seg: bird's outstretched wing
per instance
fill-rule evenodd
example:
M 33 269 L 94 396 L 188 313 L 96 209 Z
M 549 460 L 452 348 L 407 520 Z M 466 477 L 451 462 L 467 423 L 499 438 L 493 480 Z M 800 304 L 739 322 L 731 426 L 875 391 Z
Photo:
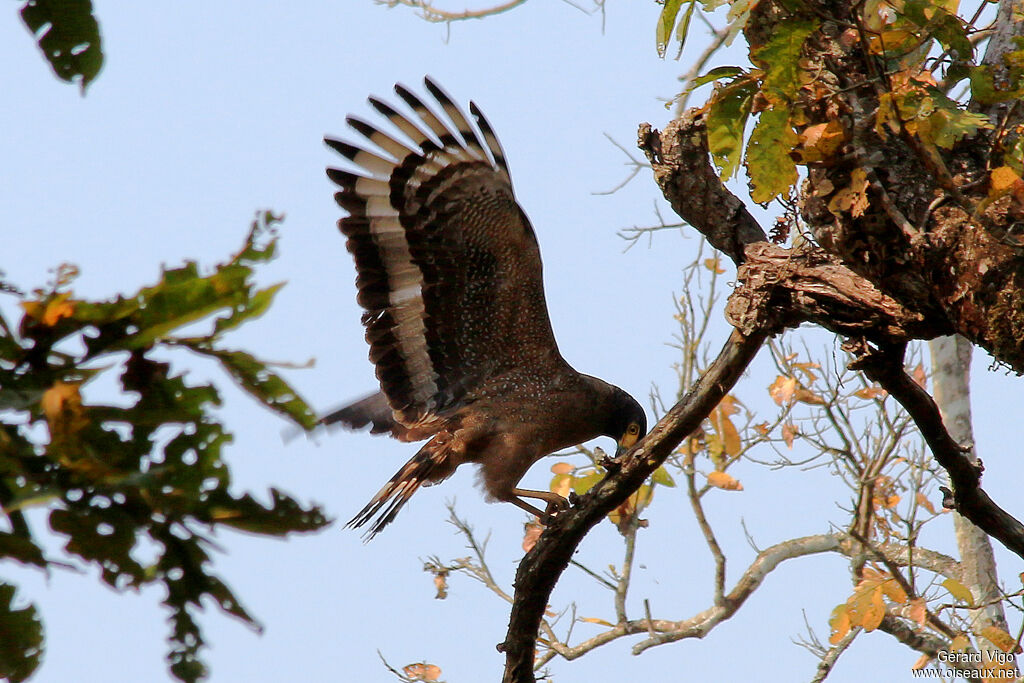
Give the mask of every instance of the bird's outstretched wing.
M 428 78 L 424 85 L 439 108 L 436 112 L 401 84 L 394 89 L 413 114 L 407 115 L 371 96 L 369 103 L 405 137 L 404 141 L 358 118 L 348 117 L 346 122 L 376 148 L 372 151 L 336 139 L 324 140 L 359 168 L 359 173 L 330 168 L 327 175 L 340 187 L 335 200 L 351 214 L 338 223 L 356 263 L 358 296 L 371 357 L 383 392 L 398 421 L 410 427 L 427 426 L 437 415 L 512 370 L 544 373 L 563 364 L 551 330 L 544 297 L 540 254 L 532 227 L 515 200 L 504 154 L 489 124 L 474 104 L 470 105 L 475 127 L 445 92 Z

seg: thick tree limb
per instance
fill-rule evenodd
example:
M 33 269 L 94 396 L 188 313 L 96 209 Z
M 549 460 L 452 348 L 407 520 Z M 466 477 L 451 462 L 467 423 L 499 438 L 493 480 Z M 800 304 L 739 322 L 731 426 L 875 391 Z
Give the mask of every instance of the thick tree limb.
M 609 474 L 583 497 L 577 505 L 557 516 L 519 566 L 515 582 L 515 594 L 506 641 L 497 647 L 506 654 L 505 683 L 535 683 L 533 669 L 537 632 L 550 595 L 557 580 L 568 564 L 575 550 L 589 530 L 626 499 L 657 469 L 685 437 L 695 429 L 734 385 L 766 339 L 762 333 L 749 336 L 734 331 L 716 359 L 688 393 L 657 423 L 649 434 L 628 452 L 610 464 Z
M 640 124 L 637 145 L 644 151 L 652 166 L 656 180 L 676 213 L 702 233 L 715 248 L 726 254 L 737 264 L 744 262 L 744 245 L 767 240 L 767 236 L 739 199 L 725 188 L 709 160 L 704 119 L 698 110 L 690 109 L 669 124 L 664 132 L 653 130 L 650 124 Z
M 982 468 L 971 463 L 965 449 L 952 438 L 943 424 L 939 410 L 932 397 L 904 371 L 901 351 L 869 349 L 866 344 L 849 344 L 845 347 L 859 355 L 850 368 L 862 370 L 869 379 L 877 382 L 897 400 L 914 420 L 937 461 L 948 472 L 952 486 L 955 509 L 961 514 L 1024 559 L 1024 526 L 990 499 L 980 486 Z

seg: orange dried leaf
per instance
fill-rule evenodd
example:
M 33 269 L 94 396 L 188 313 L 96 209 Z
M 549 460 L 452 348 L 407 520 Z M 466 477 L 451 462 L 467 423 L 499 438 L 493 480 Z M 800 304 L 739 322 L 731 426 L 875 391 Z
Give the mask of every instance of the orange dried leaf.
M 933 505 L 924 493 L 918 492 L 915 497 L 917 504 L 925 508 L 929 513 L 933 515 L 937 514 L 935 509 Z
M 725 490 L 738 491 L 744 490 L 742 484 L 726 472 L 716 471 L 712 471 L 707 476 L 707 480 L 709 485 Z
M 73 316 L 74 308 L 73 302 L 65 300 L 65 295 L 61 295 L 48 303 L 42 319 L 43 324 L 50 327 L 54 326 L 60 319 Z
M 719 259 L 717 257 L 705 259 L 703 262 L 704 267 L 713 272 L 717 274 L 721 274 L 725 272 L 725 268 L 721 268 Z
M 927 619 L 927 612 L 925 600 L 920 597 L 910 599 L 908 614 L 909 618 L 916 622 L 919 626 L 924 627 Z
M 792 450 L 794 439 L 799 433 L 798 429 L 792 422 L 787 422 L 782 427 L 781 432 L 784 442 L 788 445 L 786 446 Z
M 777 405 L 781 406 L 790 403 L 797 388 L 797 381 L 795 377 L 790 377 L 778 376 L 768 389 L 770 395 Z
M 826 402 L 821 396 L 807 389 L 800 387 L 795 391 L 793 396 L 794 400 L 810 405 L 824 405 Z
M 409 679 L 415 681 L 435 681 L 439 679 L 442 670 L 438 666 L 423 662 L 406 665 L 403 669 L 403 674 Z
M 949 651 L 961 652 L 967 650 L 971 645 L 968 637 L 964 634 L 959 634 L 951 641 L 948 647 Z
M 920 670 L 924 668 L 928 663 L 932 661 L 932 657 L 926 654 L 922 654 L 916 661 L 912 666 L 910 670 Z
M 589 617 L 580 617 L 578 620 L 585 623 L 591 623 L 609 627 L 614 627 L 613 624 L 605 620 L 599 618 Z
M 435 599 L 446 599 L 448 595 L 447 576 L 447 572 L 438 572 L 434 574 L 434 579 L 433 579 L 436 591 Z
M 527 553 L 532 550 L 543 531 L 543 526 L 536 520 L 525 523 L 524 528 L 524 535 L 522 543 L 522 549 Z
M 900 584 L 894 579 L 888 579 L 881 584 L 882 590 L 887 597 L 894 602 L 900 604 L 905 604 L 908 600 L 908 596 Z
M 567 462 L 558 462 L 551 466 L 551 472 L 555 474 L 570 474 L 575 469 L 573 465 Z
M 981 631 L 981 635 L 988 640 L 994 645 L 1004 652 L 1009 653 L 1016 651 L 1019 647 L 1017 641 L 1012 635 L 1001 629 L 995 626 L 986 626 Z
M 911 376 L 916 383 L 923 389 L 927 389 L 927 374 L 922 364 L 920 363 L 911 371 Z
M 876 386 L 872 386 L 870 387 L 865 387 L 855 392 L 854 395 L 865 400 L 873 400 L 879 398 L 883 398 L 888 395 L 885 390 Z
M 720 439 L 720 444 L 723 452 L 731 456 L 738 455 L 742 449 L 741 439 L 738 430 L 728 416 L 728 407 L 724 408 L 721 404 L 711 412 L 710 418 L 716 432 Z
M 829 640 L 830 644 L 835 645 L 839 643 L 848 633 L 851 626 L 847 604 L 842 604 L 834 608 L 829 619 L 829 625 L 831 629 L 831 634 Z
M 752 426 L 754 429 L 760 436 L 767 436 L 770 431 L 770 424 L 767 422 L 763 422 Z
M 870 632 L 876 629 L 880 624 L 885 614 L 885 606 L 882 597 L 882 591 L 880 586 L 870 592 L 870 601 L 863 614 L 863 620 L 861 624 L 865 631 Z

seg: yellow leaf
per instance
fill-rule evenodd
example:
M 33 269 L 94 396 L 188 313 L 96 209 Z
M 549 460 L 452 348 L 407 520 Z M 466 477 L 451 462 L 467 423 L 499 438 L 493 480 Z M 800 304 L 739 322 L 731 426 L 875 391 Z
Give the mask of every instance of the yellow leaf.
M 831 634 L 829 640 L 830 644 L 835 645 L 839 643 L 847 634 L 851 627 L 848 609 L 846 604 L 842 604 L 834 608 L 829 619 L 829 623 L 831 630 Z
M 739 491 L 743 490 L 742 484 L 730 475 L 724 472 L 718 471 L 712 471 L 707 476 L 708 485 L 726 490 Z
M 946 588 L 949 593 L 955 598 L 971 607 L 974 607 L 974 599 L 972 594 L 969 589 L 960 582 L 952 578 L 948 578 L 940 584 Z
M 868 181 L 865 171 L 859 167 L 852 170 L 850 174 L 850 185 L 837 192 L 830 201 L 828 205 L 829 210 L 836 216 L 848 212 L 855 217 L 862 216 L 869 205 L 869 200 L 867 196 Z
M 792 399 L 797 387 L 797 381 L 795 377 L 785 377 L 780 375 L 776 379 L 770 386 L 768 390 L 770 395 L 777 405 L 781 406 L 789 403 Z
M 579 621 L 587 623 L 591 623 L 605 626 L 610 627 L 614 627 L 613 624 L 605 620 L 599 618 L 589 617 L 580 617 Z
M 1022 182 L 1021 178 L 1010 166 L 1001 166 L 992 170 L 990 174 L 990 180 L 989 197 L 996 197 L 1001 196 L 1014 189 L 1017 184 Z
M 886 52 L 902 52 L 910 49 L 916 45 L 919 41 L 918 37 L 914 32 L 905 30 L 887 30 L 880 33 L 868 36 L 868 43 L 869 51 L 873 54 L 882 54 Z
M 571 475 L 563 474 L 556 474 L 553 478 L 549 487 L 552 492 L 564 498 L 568 497 L 570 490 L 572 490 L 573 477 Z
M 1009 653 L 1013 652 L 1018 649 L 1018 644 L 1015 638 L 1005 631 L 995 626 L 986 626 L 981 631 L 981 635 L 991 642 L 994 645 L 1004 652 Z
M 837 120 L 833 120 L 826 123 L 818 124 L 807 127 L 799 136 L 800 146 L 799 153 L 803 163 L 820 162 L 833 156 L 845 142 L 845 134 L 841 123 Z

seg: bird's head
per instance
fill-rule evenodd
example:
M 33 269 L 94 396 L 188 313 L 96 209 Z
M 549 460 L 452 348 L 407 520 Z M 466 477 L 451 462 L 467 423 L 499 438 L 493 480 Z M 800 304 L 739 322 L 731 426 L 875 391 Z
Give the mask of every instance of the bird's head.
M 638 402 L 626 392 L 616 388 L 613 399 L 613 409 L 606 434 L 617 441 L 616 458 L 627 450 L 646 434 L 647 430 L 646 414 Z

